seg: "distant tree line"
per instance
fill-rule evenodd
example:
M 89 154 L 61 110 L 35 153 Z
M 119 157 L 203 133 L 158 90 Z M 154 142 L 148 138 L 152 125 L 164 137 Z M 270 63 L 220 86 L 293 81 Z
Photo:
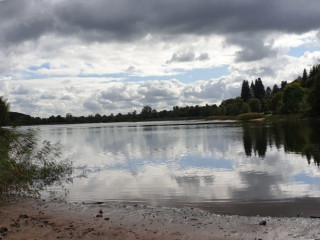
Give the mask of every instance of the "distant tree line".
M 311 68 L 309 72 L 304 68 L 302 75 L 289 84 L 283 80 L 278 87 L 276 83 L 272 88 L 268 87 L 266 89 L 260 77 L 250 83 L 246 80 L 243 81 L 240 96 L 236 98 L 232 98 L 225 100 L 218 106 L 216 104 L 201 106 L 187 106 L 183 107 L 175 106 L 170 110 L 166 110 L 158 111 L 150 106 L 144 106 L 139 114 L 136 110 L 125 114 L 118 113 L 117 115 L 111 114 L 107 116 L 98 114 L 86 116 L 74 116 L 71 114 L 52 116 L 48 118 L 33 117 L 25 114 L 14 112 L 7 114 L 1 114 L 6 111 L 7 102 L 0 96 L 0 125 L 30 125 L 88 123 L 138 121 L 157 120 L 188 119 L 205 118 L 211 116 L 236 116 L 242 114 L 251 112 L 284 114 L 301 113 L 307 116 L 316 116 L 320 115 L 320 65 L 316 65 Z
M 159 120 L 180 119 L 184 119 L 189 118 L 191 119 L 207 117 L 215 115 L 222 115 L 224 114 L 219 114 L 217 105 L 208 105 L 203 106 L 195 105 L 197 106 L 188 106 L 184 107 L 174 106 L 172 110 L 166 110 L 158 111 L 147 105 L 143 107 L 139 114 L 136 110 L 125 114 L 118 113 L 117 115 L 112 114 L 108 115 L 102 115 L 98 114 L 86 116 L 80 116 L 78 117 L 71 114 L 66 114 L 66 116 L 56 115 L 58 116 L 51 116 L 48 118 L 31 117 L 30 115 L 22 114 L 23 113 L 11 112 L 9 115 L 9 123 L 12 125 L 30 125 L 53 124 L 63 124 L 86 123 L 91 123 L 124 122 L 136 121 Z
M 250 106 L 241 107 L 245 109 L 249 107 L 249 111 L 254 112 L 271 112 L 280 114 L 303 113 L 301 114 L 313 116 L 320 114 L 320 65 L 316 65 L 311 68 L 309 74 L 308 74 L 306 69 L 303 70 L 302 77 L 300 76 L 291 83 L 287 84 L 287 81 L 282 81 L 280 87 L 276 83 L 271 90 L 270 86 L 265 89 L 261 79 L 257 78 L 254 83 L 252 80 L 250 87 L 248 81 L 244 80 L 242 84 L 241 95 L 241 99 L 244 105 L 248 104 Z

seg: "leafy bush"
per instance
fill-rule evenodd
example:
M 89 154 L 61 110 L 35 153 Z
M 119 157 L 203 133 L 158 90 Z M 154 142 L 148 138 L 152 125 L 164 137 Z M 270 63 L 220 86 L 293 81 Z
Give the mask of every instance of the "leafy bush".
M 72 172 L 72 167 L 70 162 L 61 160 L 61 146 L 59 143 L 53 144 L 47 141 L 44 141 L 39 145 L 38 130 L 31 130 L 33 129 L 23 130 L 14 128 L 8 129 L 0 129 L 0 200 L 4 200 L 7 195 L 13 193 L 38 195 L 40 190 L 44 189 L 55 182 L 61 183 L 69 178 Z

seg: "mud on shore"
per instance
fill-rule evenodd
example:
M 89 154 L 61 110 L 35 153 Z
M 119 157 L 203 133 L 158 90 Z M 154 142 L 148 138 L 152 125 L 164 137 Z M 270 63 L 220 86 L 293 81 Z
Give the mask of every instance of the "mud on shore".
M 179 208 L 157 207 L 137 204 L 111 203 L 97 203 L 93 204 L 77 203 L 68 203 L 24 197 L 16 197 L 0 207 L 0 239 L 71 239 L 179 239 L 211 239 L 215 240 L 226 239 L 320 239 L 320 218 L 293 218 L 228 216 L 214 214 L 207 211 L 189 207 Z

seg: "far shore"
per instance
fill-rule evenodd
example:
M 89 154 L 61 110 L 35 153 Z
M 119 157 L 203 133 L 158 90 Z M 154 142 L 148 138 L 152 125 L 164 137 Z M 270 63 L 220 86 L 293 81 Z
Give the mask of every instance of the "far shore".
M 194 120 L 203 121 L 230 121 L 230 120 L 255 122 L 256 121 L 264 121 L 264 120 L 273 122 L 280 121 L 303 120 L 316 121 L 320 120 L 320 116 L 312 116 L 306 117 L 301 114 L 274 114 L 276 115 L 269 114 L 265 115 L 262 113 L 248 113 L 248 118 L 243 119 L 240 115 L 236 116 L 227 115 L 203 117 L 191 117 L 169 118 L 154 118 L 142 120 L 123 121 L 89 122 L 60 122 L 41 124 L 25 124 L 27 123 L 12 124 L 5 127 L 18 126 L 40 126 L 63 125 L 87 124 L 99 124 L 103 123 L 105 124 L 126 123 L 139 123 L 150 122 L 183 121 L 196 121 Z M 251 117 L 250 114 L 254 114 Z M 247 114 L 242 114 L 243 116 Z
M 0 239 L 10 239 L 14 240 L 23 239 L 117 239 L 166 239 L 170 240 L 177 239 L 210 239 L 214 240 L 231 239 L 320 239 L 320 219 L 295 217 L 291 218 L 266 217 L 252 216 L 253 217 L 219 215 L 195 208 L 186 207 L 178 208 L 160 207 L 137 204 L 128 204 L 112 202 L 90 204 L 86 203 L 66 203 L 62 201 L 52 201 L 26 197 L 12 197 L 8 202 L 0 206 Z

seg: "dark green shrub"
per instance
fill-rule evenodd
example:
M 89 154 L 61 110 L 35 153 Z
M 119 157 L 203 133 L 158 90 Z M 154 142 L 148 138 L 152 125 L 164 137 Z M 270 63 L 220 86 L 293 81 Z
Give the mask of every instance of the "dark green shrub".
M 3 200 L 7 195 L 13 193 L 38 195 L 40 190 L 41 190 L 55 182 L 61 182 L 67 180 L 70 176 L 72 172 L 72 167 L 70 162 L 61 160 L 61 146 L 59 143 L 53 144 L 47 141 L 40 143 L 37 135 L 38 131 L 29 129 L 27 130 L 23 130 L 14 128 L 6 129 L 0 128 L 0 198 Z

